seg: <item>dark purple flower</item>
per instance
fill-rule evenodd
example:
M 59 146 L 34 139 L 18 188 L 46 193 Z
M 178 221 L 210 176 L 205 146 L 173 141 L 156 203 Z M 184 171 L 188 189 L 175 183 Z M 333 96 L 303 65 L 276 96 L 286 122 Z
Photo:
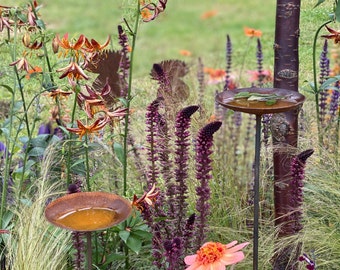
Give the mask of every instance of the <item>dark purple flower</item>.
M 223 90 L 225 91 L 230 90 L 230 87 L 229 87 L 232 82 L 230 79 L 230 76 L 232 64 L 232 45 L 231 40 L 229 35 L 227 35 L 226 48 L 226 72 L 224 89 Z
M 322 85 L 328 77 L 330 72 L 330 68 L 329 66 L 330 62 L 328 56 L 328 47 L 327 40 L 325 40 L 324 44 L 323 49 L 320 56 L 320 61 L 319 65 L 320 69 L 319 81 L 320 85 Z M 324 89 L 324 90 L 320 91 L 319 108 L 319 119 L 322 124 L 324 123 L 326 112 L 327 99 L 328 95 L 328 91 Z
M 196 229 L 195 233 L 196 237 L 196 243 L 197 250 L 204 243 L 206 235 L 207 229 L 207 218 L 210 212 L 210 206 L 209 202 L 210 196 L 210 192 L 209 181 L 212 177 L 211 173 L 212 167 L 211 165 L 212 161 L 210 157 L 213 151 L 212 149 L 213 143 L 213 135 L 221 126 L 223 122 L 217 121 L 208 124 L 200 130 L 197 137 L 196 146 L 196 177 L 199 182 L 199 185 L 196 189 L 197 198 L 196 209 L 198 213 L 196 221 Z
M 290 183 L 292 192 L 291 197 L 292 214 L 291 214 L 290 218 L 293 222 L 293 228 L 295 232 L 299 232 L 302 228 L 301 220 L 302 216 L 302 205 L 303 201 L 304 171 L 306 162 L 309 157 L 313 154 L 314 150 L 313 149 L 309 149 L 302 152 L 298 155 L 293 158 L 291 162 L 291 172 L 292 178 Z
M 161 116 L 159 112 L 160 101 L 161 100 L 157 99 L 151 103 L 147 108 L 146 117 L 146 129 L 147 135 L 146 140 L 149 144 L 147 150 L 148 159 L 149 163 L 147 175 L 147 188 L 150 189 L 152 185 L 156 183 L 159 172 L 159 168 L 157 164 L 158 156 L 157 142 L 158 138 L 157 137 L 158 133 L 159 123 Z
M 130 61 L 128 48 L 129 48 L 128 38 L 121 25 L 119 25 L 118 27 L 119 41 L 120 46 L 121 44 L 121 49 L 120 53 L 121 55 L 121 59 L 119 67 L 119 78 L 121 90 L 121 94 L 120 92 L 121 97 L 127 97 L 128 89 L 128 81 L 130 66 Z
M 183 249 L 182 242 L 181 238 L 177 237 L 174 238 L 170 240 L 166 240 L 164 243 L 165 255 L 164 253 L 168 265 L 166 269 L 171 270 L 178 270 L 179 268 L 178 266 L 181 260 L 179 258 L 181 257 Z
M 175 236 L 183 236 L 183 225 L 182 218 L 184 218 L 186 214 L 186 209 L 187 205 L 186 201 L 187 195 L 187 187 L 186 182 L 188 175 L 188 162 L 189 158 L 190 138 L 190 134 L 191 116 L 200 108 L 196 104 L 185 108 L 178 113 L 176 118 L 175 127 L 175 133 L 176 137 L 175 142 L 176 147 L 175 152 L 175 177 L 176 185 L 174 190 L 173 195 L 172 201 L 169 201 L 169 204 L 173 205 L 173 211 L 172 215 L 177 218 L 176 223 Z

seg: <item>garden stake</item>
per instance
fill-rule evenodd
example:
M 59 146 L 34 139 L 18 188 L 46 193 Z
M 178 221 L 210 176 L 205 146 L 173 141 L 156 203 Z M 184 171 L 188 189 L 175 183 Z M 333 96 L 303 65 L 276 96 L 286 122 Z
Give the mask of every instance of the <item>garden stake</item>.
M 253 228 L 253 270 L 258 270 L 258 245 L 259 233 L 258 235 L 259 227 L 259 205 L 260 201 L 259 190 L 260 155 L 261 141 L 261 123 L 262 115 L 267 114 L 271 114 L 289 111 L 300 107 L 304 101 L 305 97 L 297 92 L 284 89 L 272 88 L 243 88 L 230 91 L 224 91 L 216 95 L 216 100 L 220 105 L 233 110 L 256 115 L 255 153 L 254 184 L 254 199 Z

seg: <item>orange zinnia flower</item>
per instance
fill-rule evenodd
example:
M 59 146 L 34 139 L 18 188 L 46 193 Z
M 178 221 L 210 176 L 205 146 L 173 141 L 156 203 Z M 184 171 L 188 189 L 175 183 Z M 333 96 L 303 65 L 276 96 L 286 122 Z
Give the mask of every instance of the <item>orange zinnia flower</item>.
M 188 50 L 180 50 L 179 53 L 184 56 L 190 56 L 193 54 Z
M 262 31 L 247 27 L 244 27 L 244 32 L 246 36 L 251 37 L 258 37 L 258 38 L 262 36 Z
M 217 15 L 218 12 L 215 10 L 210 10 L 205 12 L 201 15 L 201 19 L 206 20 L 204 19 L 208 19 Z
M 248 74 L 250 75 L 249 80 L 251 82 L 262 81 L 260 82 L 265 83 L 272 82 L 273 80 L 272 74 L 270 70 L 264 70 L 261 72 L 260 72 L 256 70 L 247 70 Z
M 222 69 L 216 69 L 205 67 L 203 71 L 209 75 L 208 84 L 217 84 L 225 81 L 226 73 L 226 71 Z
M 218 242 L 207 242 L 199 249 L 195 255 L 190 255 L 185 257 L 184 260 L 187 265 L 190 265 L 185 270 L 220 270 L 225 269 L 225 265 L 232 265 L 238 263 L 244 259 L 244 255 L 242 251 L 239 251 L 249 244 L 248 242 L 237 245 L 237 240 L 225 245 Z
M 33 77 L 34 75 L 42 72 L 42 68 L 38 66 L 36 66 L 32 69 L 28 70 L 28 71 L 25 77 L 27 78 L 25 79 L 30 79 L 32 75 Z
M 83 124 L 80 120 L 77 120 L 77 123 L 78 127 L 76 128 L 67 128 L 69 131 L 78 135 L 81 140 L 84 135 L 92 135 L 98 133 L 99 130 L 103 129 L 108 122 L 108 118 L 103 118 L 105 119 L 98 119 L 93 123 L 91 125 L 87 125 Z

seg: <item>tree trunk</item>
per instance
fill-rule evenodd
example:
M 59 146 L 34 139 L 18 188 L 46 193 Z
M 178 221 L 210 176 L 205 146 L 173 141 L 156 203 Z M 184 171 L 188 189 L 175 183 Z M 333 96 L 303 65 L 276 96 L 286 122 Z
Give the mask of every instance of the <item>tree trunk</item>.
M 280 246 L 280 238 L 296 233 L 289 219 L 289 214 L 292 210 L 291 191 L 289 185 L 291 179 L 290 172 L 290 166 L 292 157 L 296 150 L 298 134 L 298 110 L 274 115 L 272 119 L 272 129 L 274 149 L 273 157 L 274 161 L 274 185 L 275 225 L 280 228 L 277 243 L 277 252 L 273 260 L 273 269 L 277 270 L 290 269 L 295 269 L 296 260 L 290 261 L 291 257 L 299 256 L 293 252 L 298 253 L 293 247 L 286 247 L 280 252 L 278 248 L 282 248 L 282 243 Z M 274 50 L 275 55 L 274 72 L 274 88 L 281 88 L 296 91 L 298 91 L 299 62 L 298 53 L 299 26 L 300 12 L 300 0 L 277 0 L 275 39 Z

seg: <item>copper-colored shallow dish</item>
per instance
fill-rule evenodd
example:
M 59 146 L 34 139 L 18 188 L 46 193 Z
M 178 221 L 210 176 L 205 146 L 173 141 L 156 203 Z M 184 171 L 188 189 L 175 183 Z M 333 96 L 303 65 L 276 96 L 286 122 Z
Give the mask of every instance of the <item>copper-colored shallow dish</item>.
M 239 88 L 241 89 L 230 90 L 219 93 L 216 96 L 216 101 L 221 105 L 232 110 L 237 111 L 258 115 L 284 112 L 296 109 L 302 105 L 305 99 L 303 95 L 295 91 L 277 88 Z M 243 102 L 239 100 L 235 100 L 234 96 L 241 92 L 245 92 L 265 94 L 275 94 L 284 98 L 278 100 L 275 104 L 271 105 L 267 105 L 265 101 L 259 101 Z
M 92 231 L 106 229 L 111 227 L 125 220 L 131 214 L 131 203 L 127 200 L 115 194 L 103 192 L 80 192 L 63 196 L 55 200 L 48 205 L 45 210 L 45 216 L 47 220 L 56 226 L 74 231 Z

